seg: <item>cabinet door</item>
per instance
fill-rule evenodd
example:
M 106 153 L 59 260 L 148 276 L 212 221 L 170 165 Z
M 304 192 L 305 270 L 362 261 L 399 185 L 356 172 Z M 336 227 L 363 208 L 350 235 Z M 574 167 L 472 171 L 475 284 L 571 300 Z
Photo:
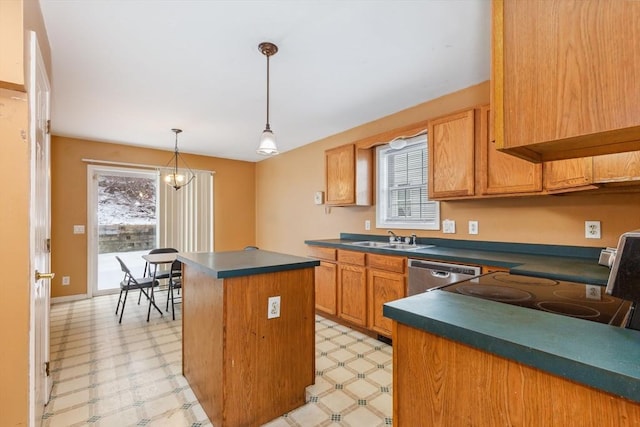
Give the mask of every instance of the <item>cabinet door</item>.
M 487 195 L 525 193 L 542 192 L 542 165 L 530 162 L 499 151 L 495 148 L 495 144 L 491 142 L 490 133 L 491 126 L 490 117 L 490 107 L 487 105 L 480 108 L 480 139 L 479 143 L 480 163 L 478 170 L 481 194 Z
M 405 279 L 404 275 L 380 270 L 370 269 L 368 278 L 369 298 L 370 303 L 368 312 L 369 314 L 369 328 L 383 335 L 391 337 L 392 332 L 392 320 L 383 316 L 383 304 L 387 302 L 399 299 L 405 297 Z
M 493 44 L 492 67 L 493 105 L 496 110 L 496 147 L 503 148 L 534 161 L 574 158 L 640 149 L 640 80 L 636 77 L 640 66 L 640 44 L 638 34 L 640 18 L 640 2 L 624 0 L 616 1 L 581 0 L 521 1 L 494 0 L 493 15 Z
M 428 129 L 429 184 L 429 197 L 433 199 L 474 195 L 475 171 L 475 133 L 475 110 L 471 109 L 458 113 L 435 119 L 429 122 Z
M 339 306 L 338 311 L 338 316 L 357 325 L 366 326 L 367 318 L 367 299 L 366 276 L 366 269 L 362 266 L 344 264 L 338 264 L 338 281 L 339 297 L 338 302 Z
M 573 159 L 545 162 L 543 174 L 544 178 L 544 185 L 546 190 L 551 191 L 583 187 L 590 185 L 593 181 L 592 157 L 587 158 Z
M 355 203 L 355 145 L 346 145 L 325 151 L 326 185 L 326 204 L 351 204 Z
M 316 309 L 335 316 L 337 310 L 337 264 L 328 262 L 321 261 L 319 266 L 315 267 L 315 305 Z
M 327 205 L 344 206 L 350 205 L 365 206 L 371 205 L 372 199 L 373 153 L 371 149 L 357 148 L 353 143 L 325 151 L 325 163 L 326 201 Z
M 640 180 L 640 152 L 621 153 L 593 157 L 593 180 L 597 183 L 622 182 L 630 182 Z

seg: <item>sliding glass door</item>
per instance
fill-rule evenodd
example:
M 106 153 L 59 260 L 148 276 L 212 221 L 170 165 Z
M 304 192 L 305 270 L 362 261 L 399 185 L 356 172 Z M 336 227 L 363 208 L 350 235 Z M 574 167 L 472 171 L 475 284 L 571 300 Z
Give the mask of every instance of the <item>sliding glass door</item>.
M 154 170 L 131 169 L 89 165 L 89 216 L 88 220 L 89 246 L 89 268 L 88 277 L 90 284 L 88 288 L 93 296 L 118 292 L 123 275 L 115 256 L 120 257 L 127 265 L 135 276 L 143 276 L 145 263 L 141 256 L 158 246 L 158 172 Z

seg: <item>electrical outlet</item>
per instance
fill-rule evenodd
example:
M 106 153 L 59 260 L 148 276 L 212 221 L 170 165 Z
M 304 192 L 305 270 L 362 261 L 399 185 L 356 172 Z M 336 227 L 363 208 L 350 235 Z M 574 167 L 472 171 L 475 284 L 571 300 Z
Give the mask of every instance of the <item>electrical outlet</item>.
M 365 220 L 365 230 L 370 230 L 371 228 L 371 221 L 369 220 Z
M 70 276 L 63 276 L 62 279 L 62 285 L 65 286 L 70 285 Z
M 585 238 L 592 239 L 600 239 L 601 237 L 601 225 L 600 221 L 585 221 Z
M 477 235 L 479 230 L 478 229 L 478 221 L 469 221 L 468 224 L 468 234 L 473 235 Z
M 275 296 L 273 297 L 269 297 L 268 300 L 268 319 L 277 318 L 281 317 L 280 316 L 280 307 L 281 297 L 279 296 Z
M 83 225 L 74 225 L 73 228 L 73 233 L 76 234 L 84 234 L 85 232 L 85 226 Z

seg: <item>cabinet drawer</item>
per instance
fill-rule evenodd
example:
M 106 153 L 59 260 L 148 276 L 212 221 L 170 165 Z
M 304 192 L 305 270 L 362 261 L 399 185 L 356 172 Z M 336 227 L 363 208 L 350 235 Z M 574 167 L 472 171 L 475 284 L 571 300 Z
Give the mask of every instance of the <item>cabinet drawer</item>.
M 365 266 L 365 252 L 356 252 L 352 251 L 338 250 L 338 262 L 344 263 Z
M 312 246 L 308 247 L 309 252 L 309 256 L 320 259 L 331 261 L 336 261 L 336 254 L 337 250 L 333 248 L 322 247 Z
M 374 254 L 368 254 L 368 266 L 371 268 L 405 274 L 406 258 L 402 257 L 394 256 L 389 256 Z

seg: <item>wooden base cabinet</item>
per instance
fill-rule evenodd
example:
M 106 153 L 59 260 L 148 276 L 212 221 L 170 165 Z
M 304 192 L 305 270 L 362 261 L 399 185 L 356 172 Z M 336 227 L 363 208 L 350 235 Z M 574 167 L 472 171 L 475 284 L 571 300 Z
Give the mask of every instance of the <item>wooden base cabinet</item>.
M 374 331 L 384 336 L 391 337 L 392 333 L 392 320 L 383 316 L 383 304 L 405 297 L 405 276 L 401 274 L 380 270 L 370 269 L 368 276 L 369 308 L 369 328 Z
M 365 263 L 365 253 L 361 252 L 344 251 L 340 250 L 338 254 L 338 316 L 359 326 L 367 327 L 367 277 Z
M 337 265 L 331 262 L 321 261 L 319 266 L 315 268 L 315 308 L 326 313 L 333 315 L 337 315 Z
M 320 260 L 320 266 L 315 268 L 315 309 L 331 315 L 337 315 L 337 250 L 333 248 L 313 246 L 308 247 L 309 256 Z
M 613 395 L 545 372 L 394 321 L 393 342 L 393 423 L 394 427 L 434 426 L 544 426 L 638 426 L 640 418 L 640 404 Z

